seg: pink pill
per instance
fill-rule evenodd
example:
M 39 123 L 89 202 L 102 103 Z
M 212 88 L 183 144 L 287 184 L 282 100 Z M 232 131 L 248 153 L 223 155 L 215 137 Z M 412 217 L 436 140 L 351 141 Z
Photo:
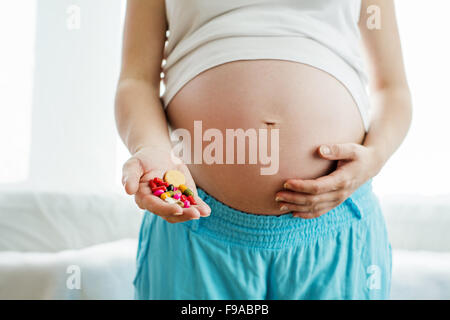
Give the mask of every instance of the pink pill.
M 182 203 L 184 203 L 184 208 L 189 208 L 190 206 L 190 202 L 187 200 L 186 200 Z
M 178 190 L 177 186 L 176 188 L 175 186 L 173 190 L 174 191 Z
M 160 190 L 155 190 L 157 191 L 153 192 L 153 195 L 158 196 L 159 196 L 165 192 L 161 189 L 158 189 Z
M 181 195 L 179 193 L 175 193 L 173 196 L 174 199 L 179 200 Z

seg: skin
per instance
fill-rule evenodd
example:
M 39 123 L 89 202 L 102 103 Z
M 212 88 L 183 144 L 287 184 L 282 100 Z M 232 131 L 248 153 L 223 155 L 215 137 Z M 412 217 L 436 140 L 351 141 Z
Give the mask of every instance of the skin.
M 210 129 L 219 130 L 224 138 L 228 129 L 252 129 L 279 130 L 277 142 L 279 156 L 277 170 L 270 175 L 261 175 L 260 170 L 266 166 L 259 164 L 210 164 L 206 163 L 196 164 L 186 161 L 197 186 L 228 206 L 249 213 L 271 215 L 277 215 L 288 213 L 287 209 L 280 210 L 280 205 L 275 200 L 275 193 L 282 189 L 287 179 L 293 178 L 312 179 L 329 174 L 334 170 L 334 161 L 322 159 L 317 155 L 317 147 L 324 143 L 362 142 L 364 138 L 364 127 L 359 111 L 352 97 L 344 86 L 327 73 L 310 66 L 298 62 L 264 59 L 247 61 L 235 61 L 212 68 L 195 77 L 181 89 L 170 103 L 166 110 L 169 122 L 173 128 L 182 128 L 190 131 L 191 137 L 195 137 L 193 126 L 195 120 L 201 120 L 203 133 Z M 255 154 L 248 145 L 245 155 Z M 229 145 L 225 143 L 223 154 L 227 154 L 226 149 Z
M 366 59 L 369 70 L 373 115 L 370 129 L 362 144 L 353 142 L 318 145 L 317 154 L 324 159 L 337 161 L 337 168 L 330 173 L 313 179 L 286 179 L 283 190 L 275 194 L 276 200 L 282 213 L 292 211 L 294 215 L 303 218 L 315 218 L 327 212 L 345 201 L 354 191 L 368 180 L 378 174 L 382 167 L 403 141 L 411 123 L 412 111 L 410 94 L 405 75 L 393 1 L 383 0 L 362 0 L 360 27 Z M 138 0 L 129 0 L 127 6 L 127 15 L 125 24 L 122 68 L 117 90 L 115 112 L 119 134 L 132 155 L 123 168 L 123 184 L 127 193 L 135 195 L 135 200 L 139 207 L 150 211 L 173 223 L 199 218 L 210 214 L 210 208 L 196 195 L 198 205 L 187 209 L 181 209 L 177 204 L 170 205 L 152 195 L 148 187 L 148 181 L 155 176 L 161 176 L 167 169 L 178 169 L 186 175 L 188 186 L 197 194 L 194 181 L 187 166 L 170 156 L 171 147 L 166 118 L 159 96 L 161 63 L 167 25 L 163 0 L 142 1 Z M 378 5 L 381 9 L 381 30 L 369 30 L 365 24 L 368 17 L 366 13 L 369 5 Z
M 360 27 L 367 63 L 369 67 L 370 83 L 374 111 L 370 129 L 362 145 L 351 143 L 319 147 L 319 153 L 324 159 L 338 160 L 338 169 L 329 175 L 312 180 L 306 180 L 294 179 L 286 181 L 285 188 L 292 192 L 278 192 L 277 197 L 286 197 L 287 202 L 279 200 L 281 206 L 285 205 L 288 209 L 297 211 L 299 217 L 308 218 L 315 218 L 327 212 L 341 203 L 359 187 L 369 179 L 377 175 L 385 163 L 401 144 L 405 137 L 410 126 L 412 117 L 412 108 L 410 91 L 407 83 L 393 1 L 385 0 L 362 0 Z M 378 5 L 381 10 L 381 30 L 370 30 L 366 27 L 367 9 L 371 5 Z

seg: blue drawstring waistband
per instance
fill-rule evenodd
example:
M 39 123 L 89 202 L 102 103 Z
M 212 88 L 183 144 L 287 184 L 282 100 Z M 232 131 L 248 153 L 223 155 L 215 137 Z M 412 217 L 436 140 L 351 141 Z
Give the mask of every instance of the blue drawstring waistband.
M 212 208 L 211 216 L 182 223 L 196 232 L 205 233 L 217 239 L 250 246 L 269 248 L 281 248 L 301 243 L 305 243 L 323 236 L 362 219 L 364 215 L 358 203 L 369 200 L 373 195 L 371 183 L 370 179 L 341 204 L 325 214 L 317 218 L 311 219 L 295 218 L 291 213 L 278 216 L 253 214 L 234 209 L 212 197 L 203 190 L 198 187 L 198 195 Z

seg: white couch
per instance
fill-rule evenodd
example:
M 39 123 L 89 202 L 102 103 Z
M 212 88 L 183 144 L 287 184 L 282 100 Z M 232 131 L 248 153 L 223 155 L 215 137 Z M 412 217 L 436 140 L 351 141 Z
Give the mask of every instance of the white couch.
M 113 194 L 96 195 L 31 192 L 13 192 L 1 191 L 0 196 L 0 299 L 132 299 L 136 249 L 141 213 L 134 204 L 132 198 Z M 392 299 L 450 299 L 450 199 L 446 197 L 405 197 L 381 198 L 394 250 Z
M 91 195 L 38 192 L 4 192 L 0 193 L 0 299 L 133 299 L 132 279 L 135 271 L 135 259 L 138 233 L 142 214 L 135 205 L 131 197 L 126 197 L 115 194 Z M 79 276 L 81 284 L 74 286 L 74 276 Z

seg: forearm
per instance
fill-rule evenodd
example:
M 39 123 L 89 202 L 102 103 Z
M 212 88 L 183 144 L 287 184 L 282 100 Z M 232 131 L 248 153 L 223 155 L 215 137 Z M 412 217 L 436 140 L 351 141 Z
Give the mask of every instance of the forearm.
M 115 114 L 117 127 L 121 137 L 131 154 L 145 147 L 151 147 L 170 152 L 171 145 L 166 117 L 159 97 L 159 87 L 153 86 L 144 80 L 132 79 L 120 79 L 117 89 L 115 105 Z
M 364 146 L 368 147 L 374 150 L 374 155 L 376 162 L 377 172 L 381 169 L 386 162 L 402 143 L 410 127 L 412 116 L 412 112 L 411 97 L 408 88 L 403 86 L 399 88 L 384 88 L 376 91 L 373 95 L 373 110 L 371 126 L 364 142 Z

